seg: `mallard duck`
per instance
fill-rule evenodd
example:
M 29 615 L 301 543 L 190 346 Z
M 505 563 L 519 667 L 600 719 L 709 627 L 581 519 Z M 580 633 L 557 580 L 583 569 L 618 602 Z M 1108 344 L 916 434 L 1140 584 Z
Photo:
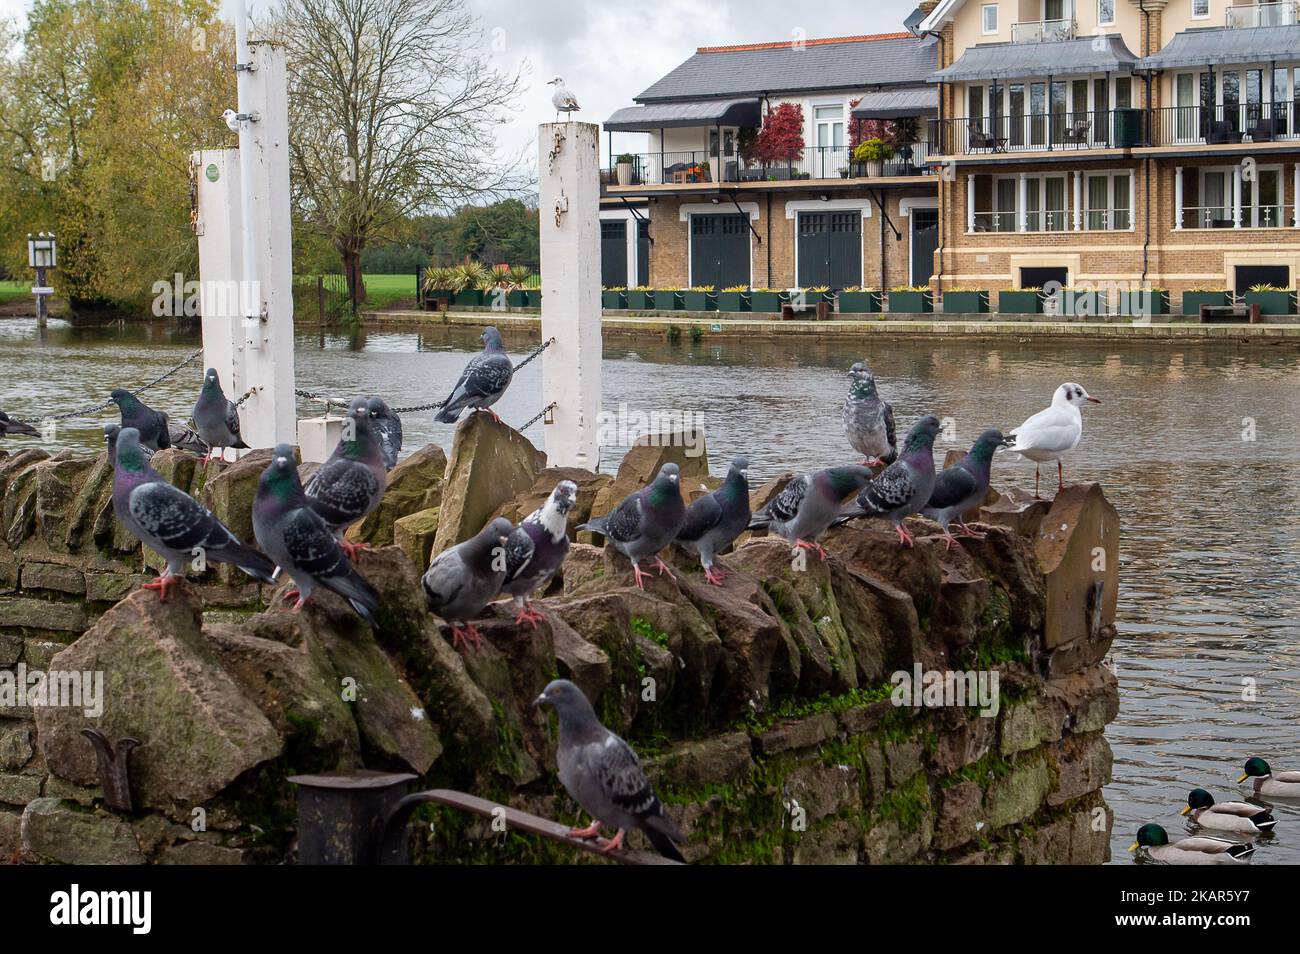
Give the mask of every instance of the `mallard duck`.
M 1188 837 L 1171 844 L 1164 828 L 1155 824 L 1146 824 L 1138 830 L 1136 840 L 1129 850 L 1136 853 L 1140 848 L 1148 858 L 1162 863 L 1174 865 L 1209 865 L 1246 863 L 1255 851 L 1254 845 L 1207 837 Z
M 1255 794 L 1261 796 L 1278 796 L 1294 798 L 1300 798 L 1300 771 L 1283 771 L 1274 773 L 1268 762 L 1258 757 L 1251 757 L 1244 763 L 1244 772 L 1238 783 L 1244 782 L 1249 778 L 1254 778 L 1253 786 Z
M 1210 793 L 1204 789 L 1196 788 L 1189 793 L 1187 806 L 1182 811 L 1182 815 L 1190 815 L 1190 820 L 1199 826 L 1221 830 L 1248 833 L 1271 833 L 1277 822 L 1269 810 L 1254 804 L 1232 801 L 1216 804 Z

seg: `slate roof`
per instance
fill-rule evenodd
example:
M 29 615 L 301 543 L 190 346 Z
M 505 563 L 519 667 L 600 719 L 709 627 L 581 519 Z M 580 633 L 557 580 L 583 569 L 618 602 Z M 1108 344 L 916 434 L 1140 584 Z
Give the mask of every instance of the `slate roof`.
M 655 129 L 716 124 L 720 125 L 758 127 L 761 123 L 760 101 L 753 97 L 727 100 L 717 99 L 689 102 L 663 102 L 623 108 L 615 112 L 604 124 L 605 131 L 651 131 Z
M 1162 50 L 1139 61 L 1138 68 L 1155 70 L 1215 64 L 1261 63 L 1274 59 L 1296 59 L 1300 50 L 1300 24 L 1251 28 L 1213 28 L 1188 30 L 1176 34 Z
M 931 75 L 930 82 L 960 82 L 972 80 L 1007 79 L 1106 71 L 1128 73 L 1136 69 L 1139 59 L 1127 48 L 1121 36 L 1112 35 L 1099 38 L 1087 37 L 1064 41 L 1036 43 L 996 43 L 971 46 L 950 66 Z M 1095 48 L 1098 38 L 1106 41 L 1102 50 Z

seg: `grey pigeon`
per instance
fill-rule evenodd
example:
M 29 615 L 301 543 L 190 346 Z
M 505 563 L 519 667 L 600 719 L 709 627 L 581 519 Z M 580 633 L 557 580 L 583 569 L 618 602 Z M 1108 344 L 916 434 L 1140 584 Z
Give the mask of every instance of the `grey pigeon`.
M 793 478 L 774 499 L 753 516 L 749 529 L 768 529 L 793 543 L 796 549 L 813 549 L 824 560 L 827 554 L 817 540 L 838 517 L 845 499 L 865 486 L 874 476 L 868 467 L 847 465 L 828 468 Z
M 30 424 L 10 418 L 5 412 L 0 411 L 0 436 L 22 435 L 40 437 L 42 433 Z
M 210 459 L 213 451 L 219 451 L 225 448 L 247 449 L 248 445 L 242 440 L 238 410 L 234 403 L 227 398 L 221 386 L 217 371 L 210 367 L 206 372 L 200 394 L 193 411 L 193 419 L 198 435 L 210 449 L 205 460 Z
M 465 408 L 478 409 L 488 409 L 502 397 L 510 384 L 513 374 L 513 363 L 505 351 L 500 333 L 495 327 L 488 327 L 482 332 L 481 339 L 484 343 L 483 351 L 470 360 L 449 396 L 435 418 L 438 422 L 455 423 Z M 496 413 L 489 411 L 495 420 L 500 420 Z
M 169 483 L 148 465 L 136 428 L 125 427 L 118 432 L 110 453 L 115 459 L 112 499 L 115 513 L 129 531 L 166 560 L 166 569 L 158 579 L 144 584 L 145 588 L 158 590 L 165 601 L 168 589 L 182 578 L 184 566 L 195 561 L 231 563 L 261 582 L 272 582 L 275 564 L 264 555 L 245 545 L 209 511 L 188 494 Z
M 639 568 L 640 560 L 653 556 L 660 575 L 666 574 L 675 579 L 667 566 L 658 555 L 675 537 L 685 522 L 686 510 L 680 491 L 678 466 L 671 462 L 663 465 L 654 481 L 648 486 L 631 494 L 619 503 L 610 514 L 593 518 L 578 528 L 601 534 L 631 561 L 637 588 L 643 588 L 643 578 L 649 575 Z
M 948 550 L 959 543 L 948 528 L 955 519 L 963 534 L 976 539 L 983 539 L 985 535 L 967 526 L 961 515 L 983 501 L 988 491 L 992 460 L 997 449 L 1009 445 L 1001 431 L 990 429 L 983 432 L 966 455 L 952 467 L 945 469 L 937 476 L 928 502 L 920 513 L 940 523 Z
M 576 503 L 577 485 L 568 479 L 559 482 L 544 505 L 532 513 L 510 532 L 506 545 L 506 572 L 501 591 L 513 597 L 517 614 L 515 624 L 527 622 L 534 628 L 546 616 L 532 606 L 530 595 L 545 585 L 560 568 L 569 550 L 567 531 L 567 515 Z
M 370 549 L 366 544 L 354 544 L 343 539 L 343 534 L 350 525 L 364 518 L 379 505 L 386 487 L 387 475 L 381 450 L 372 426 L 366 399 L 356 398 L 346 415 L 342 438 L 329 457 L 312 476 L 305 489 L 310 505 L 325 521 L 349 557 L 353 557 L 357 549 Z
M 169 424 L 168 430 L 170 446 L 207 458 L 211 451 L 209 445 L 202 439 L 194 429 L 184 425 Z
M 748 527 L 751 517 L 747 476 L 748 460 L 742 456 L 733 459 L 725 481 L 720 488 L 695 500 L 687 509 L 685 521 L 675 540 L 678 545 L 699 556 L 708 583 L 722 585 L 727 571 L 714 569 L 716 554 L 730 545 Z
M 119 408 L 122 428 L 135 428 L 139 433 L 140 443 L 152 451 L 171 447 L 167 415 L 148 407 L 133 393 L 124 389 L 116 389 L 111 392 L 110 398 Z
M 403 441 L 403 435 L 401 419 L 386 403 L 383 399 L 377 396 L 371 396 L 367 404 L 372 426 L 378 440 L 386 469 L 391 471 L 397 464 Z
M 559 715 L 558 775 L 567 792 L 594 820 L 588 828 L 571 830 L 570 837 L 586 838 L 596 836 L 604 824 L 618 830 L 614 838 L 601 844 L 602 850 L 609 852 L 622 849 L 626 831 L 636 828 L 642 831 L 660 854 L 678 862 L 685 862 L 678 847 L 687 840 L 665 811 L 648 780 L 635 753 L 628 744 L 601 724 L 588 700 L 573 682 L 561 679 L 550 682 L 533 705 L 551 705 Z
M 842 408 L 842 422 L 848 440 L 853 449 L 864 455 L 864 465 L 891 464 L 896 458 L 895 427 L 892 406 L 878 396 L 875 379 L 864 363 L 858 361 L 850 369 L 851 386 Z
M 856 509 L 844 512 L 836 523 L 856 517 L 885 517 L 891 520 L 903 545 L 914 546 L 913 538 L 902 524 L 906 517 L 919 512 L 928 503 L 935 484 L 935 472 L 933 460 L 933 443 L 941 427 L 939 419 L 931 414 L 919 419 L 905 438 L 902 455 L 871 481 L 858 496 Z
M 296 590 L 290 590 L 288 596 L 296 597 L 295 612 L 301 609 L 318 584 L 346 599 L 358 615 L 373 625 L 380 600 L 377 592 L 352 564 L 324 520 L 312 508 L 300 482 L 292 445 L 280 444 L 274 449 L 272 461 L 260 477 L 253 506 L 252 519 L 255 537 L 259 545 L 296 584 Z
M 429 611 L 451 624 L 453 644 L 457 646 L 472 643 L 478 647 L 482 637 L 470 622 L 499 594 L 506 575 L 505 548 L 513 528 L 509 520 L 499 517 L 494 519 L 475 536 L 438 554 L 421 579 Z

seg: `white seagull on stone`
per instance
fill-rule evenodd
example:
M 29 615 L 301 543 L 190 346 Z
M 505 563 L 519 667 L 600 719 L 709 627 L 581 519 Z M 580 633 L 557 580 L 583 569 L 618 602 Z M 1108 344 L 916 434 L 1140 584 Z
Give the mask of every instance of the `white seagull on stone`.
M 557 122 L 561 113 L 569 114 L 581 110 L 576 98 L 572 92 L 565 87 L 563 79 L 557 76 L 547 83 L 556 87 L 552 97 L 552 103 L 557 111 Z
M 1064 489 L 1061 458 L 1078 445 L 1082 434 L 1082 418 L 1080 408 L 1084 402 L 1101 403 L 1099 399 L 1089 395 L 1081 385 L 1065 382 L 1055 391 L 1051 406 L 1033 415 L 1008 435 L 1011 450 L 1036 463 L 1035 482 L 1035 498 L 1039 500 L 1039 464 L 1054 460 L 1058 462 L 1058 492 Z

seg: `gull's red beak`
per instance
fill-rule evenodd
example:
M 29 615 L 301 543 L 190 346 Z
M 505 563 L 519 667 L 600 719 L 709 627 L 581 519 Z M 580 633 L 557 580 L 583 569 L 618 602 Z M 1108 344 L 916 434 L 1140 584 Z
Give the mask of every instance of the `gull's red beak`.
M 1089 402 L 1098 404 L 1102 403 L 1100 399 L 1092 396 L 1088 396 L 1087 399 Z

